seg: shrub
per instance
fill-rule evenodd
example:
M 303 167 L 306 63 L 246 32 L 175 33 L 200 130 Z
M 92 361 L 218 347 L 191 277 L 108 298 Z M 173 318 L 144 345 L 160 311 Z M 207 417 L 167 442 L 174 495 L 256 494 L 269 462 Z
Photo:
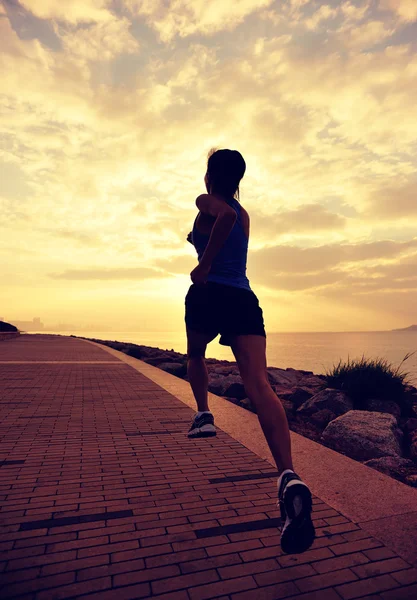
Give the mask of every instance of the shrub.
M 364 356 L 360 359 L 347 360 L 344 364 L 340 359 L 339 364 L 333 366 L 326 374 L 328 385 L 333 388 L 346 392 L 352 400 L 355 409 L 366 409 L 366 401 L 372 398 L 384 400 L 392 400 L 398 403 L 401 409 L 405 410 L 404 396 L 405 388 L 409 383 L 409 373 L 400 371 L 401 366 L 414 352 L 406 355 L 398 367 L 394 368 L 385 358 L 368 359 Z

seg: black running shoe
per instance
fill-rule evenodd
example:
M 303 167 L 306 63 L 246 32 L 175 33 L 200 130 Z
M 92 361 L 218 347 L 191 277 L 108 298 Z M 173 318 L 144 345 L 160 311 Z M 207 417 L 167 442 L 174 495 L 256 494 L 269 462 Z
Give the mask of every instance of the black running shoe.
M 193 421 L 190 429 L 188 433 L 188 438 L 197 437 L 211 437 L 216 435 L 216 430 L 214 424 L 214 416 L 210 413 L 204 413 L 198 417 L 197 414 Z
M 295 472 L 289 472 L 283 475 L 278 493 L 280 511 L 283 525 L 281 531 L 281 544 L 282 550 L 286 553 L 300 553 L 310 548 L 315 538 L 315 529 L 311 519 L 312 503 L 312 498 L 311 493 L 308 487 Z

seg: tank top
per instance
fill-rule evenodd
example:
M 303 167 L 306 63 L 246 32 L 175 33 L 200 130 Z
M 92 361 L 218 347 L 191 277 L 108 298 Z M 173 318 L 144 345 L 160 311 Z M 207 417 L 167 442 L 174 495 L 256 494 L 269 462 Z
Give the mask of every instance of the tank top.
M 248 246 L 248 239 L 245 234 L 242 224 L 241 217 L 241 207 L 237 200 L 233 199 L 227 202 L 235 211 L 237 217 L 233 227 L 228 237 L 219 252 L 214 259 L 206 281 L 237 287 L 251 291 L 249 281 L 246 275 L 246 269 Z M 199 262 L 200 262 L 206 248 L 210 235 L 202 234 L 196 227 L 197 216 L 193 224 L 192 239 L 197 252 Z

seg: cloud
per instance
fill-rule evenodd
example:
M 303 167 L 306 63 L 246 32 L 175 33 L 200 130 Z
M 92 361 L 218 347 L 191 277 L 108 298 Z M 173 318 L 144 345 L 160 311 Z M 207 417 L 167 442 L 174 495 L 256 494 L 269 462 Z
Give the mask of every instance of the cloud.
M 80 29 L 75 26 L 61 25 L 55 25 L 55 33 L 61 38 L 65 51 L 72 55 L 79 56 L 84 60 L 107 61 L 122 53 L 130 54 L 139 52 L 139 43 L 132 35 L 130 31 L 130 21 L 125 18 L 91 23 Z
M 263 214 L 256 211 L 251 219 L 251 225 L 252 235 L 265 241 L 283 234 L 306 233 L 318 233 L 327 230 L 339 230 L 344 228 L 347 220 L 342 216 L 328 211 L 323 207 L 317 204 L 307 204 L 294 209 L 272 214 Z
M 176 36 L 185 37 L 195 34 L 212 35 L 219 31 L 231 31 L 246 18 L 253 13 L 272 4 L 273 0 L 235 0 L 231 2 L 224 2 L 224 0 L 211 0 L 209 4 L 204 0 L 171 0 L 168 10 L 165 0 L 126 0 L 125 5 L 137 16 L 143 16 L 147 19 L 147 23 L 156 30 L 163 41 L 168 42 Z
M 74 23 L 82 23 L 92 21 L 108 21 L 112 19 L 112 15 L 108 9 L 109 4 L 109 0 L 65 0 L 65 3 L 60 0 L 20 0 L 20 4 L 35 15 L 44 19 L 52 19 Z M 11 0 L 6 0 L 6 4 Z
M 170 259 L 160 259 L 155 261 L 155 266 L 162 269 L 168 273 L 175 274 L 180 274 L 187 275 L 196 267 L 197 263 L 197 257 L 195 251 L 192 255 L 180 255 Z
M 318 285 L 334 283 L 340 280 L 345 280 L 348 273 L 352 278 L 366 268 L 366 278 L 379 272 L 380 265 L 389 260 L 399 259 L 417 247 L 417 238 L 406 242 L 382 241 L 358 244 L 330 244 L 306 248 L 287 245 L 278 245 L 254 251 L 250 254 L 248 262 L 248 270 L 251 278 L 273 289 L 289 289 L 281 286 L 281 275 L 287 286 L 291 283 L 291 289 L 301 289 L 305 282 L 311 288 L 315 277 Z
M 406 21 L 413 21 L 417 19 L 417 5 L 415 0 L 380 0 L 380 7 L 386 10 L 390 10 L 394 12 L 402 19 Z
M 413 217 L 417 217 L 417 182 L 414 180 L 407 181 L 402 184 L 390 185 L 376 190 L 371 193 L 369 205 L 366 213 L 371 220 L 377 217 L 381 219 L 409 219 Z
M 162 277 L 165 275 L 161 272 L 154 269 L 143 267 L 138 267 L 136 268 L 114 268 L 108 269 L 102 268 L 80 269 L 69 269 L 61 273 L 55 273 L 48 275 L 54 279 L 77 280 L 91 281 L 89 280 L 139 280 Z

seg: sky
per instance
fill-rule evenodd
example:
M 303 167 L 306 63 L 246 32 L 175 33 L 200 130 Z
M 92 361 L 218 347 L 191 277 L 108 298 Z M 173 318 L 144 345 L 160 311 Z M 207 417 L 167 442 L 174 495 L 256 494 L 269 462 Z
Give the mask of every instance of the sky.
M 183 328 L 184 301 L 197 255 L 186 239 L 196 214 L 195 198 L 204 191 L 207 154 L 211 147 L 239 149 L 248 166 L 240 187 L 241 202 L 252 218 L 247 275 L 263 309 L 267 331 L 347 331 L 392 329 L 417 323 L 417 124 L 415 99 L 417 90 L 417 2 L 413 0 L 233 0 L 3 0 L 0 4 L 0 266 L 0 314 L 7 320 L 41 318 L 44 323 L 66 322 L 120 330 L 179 331 Z

